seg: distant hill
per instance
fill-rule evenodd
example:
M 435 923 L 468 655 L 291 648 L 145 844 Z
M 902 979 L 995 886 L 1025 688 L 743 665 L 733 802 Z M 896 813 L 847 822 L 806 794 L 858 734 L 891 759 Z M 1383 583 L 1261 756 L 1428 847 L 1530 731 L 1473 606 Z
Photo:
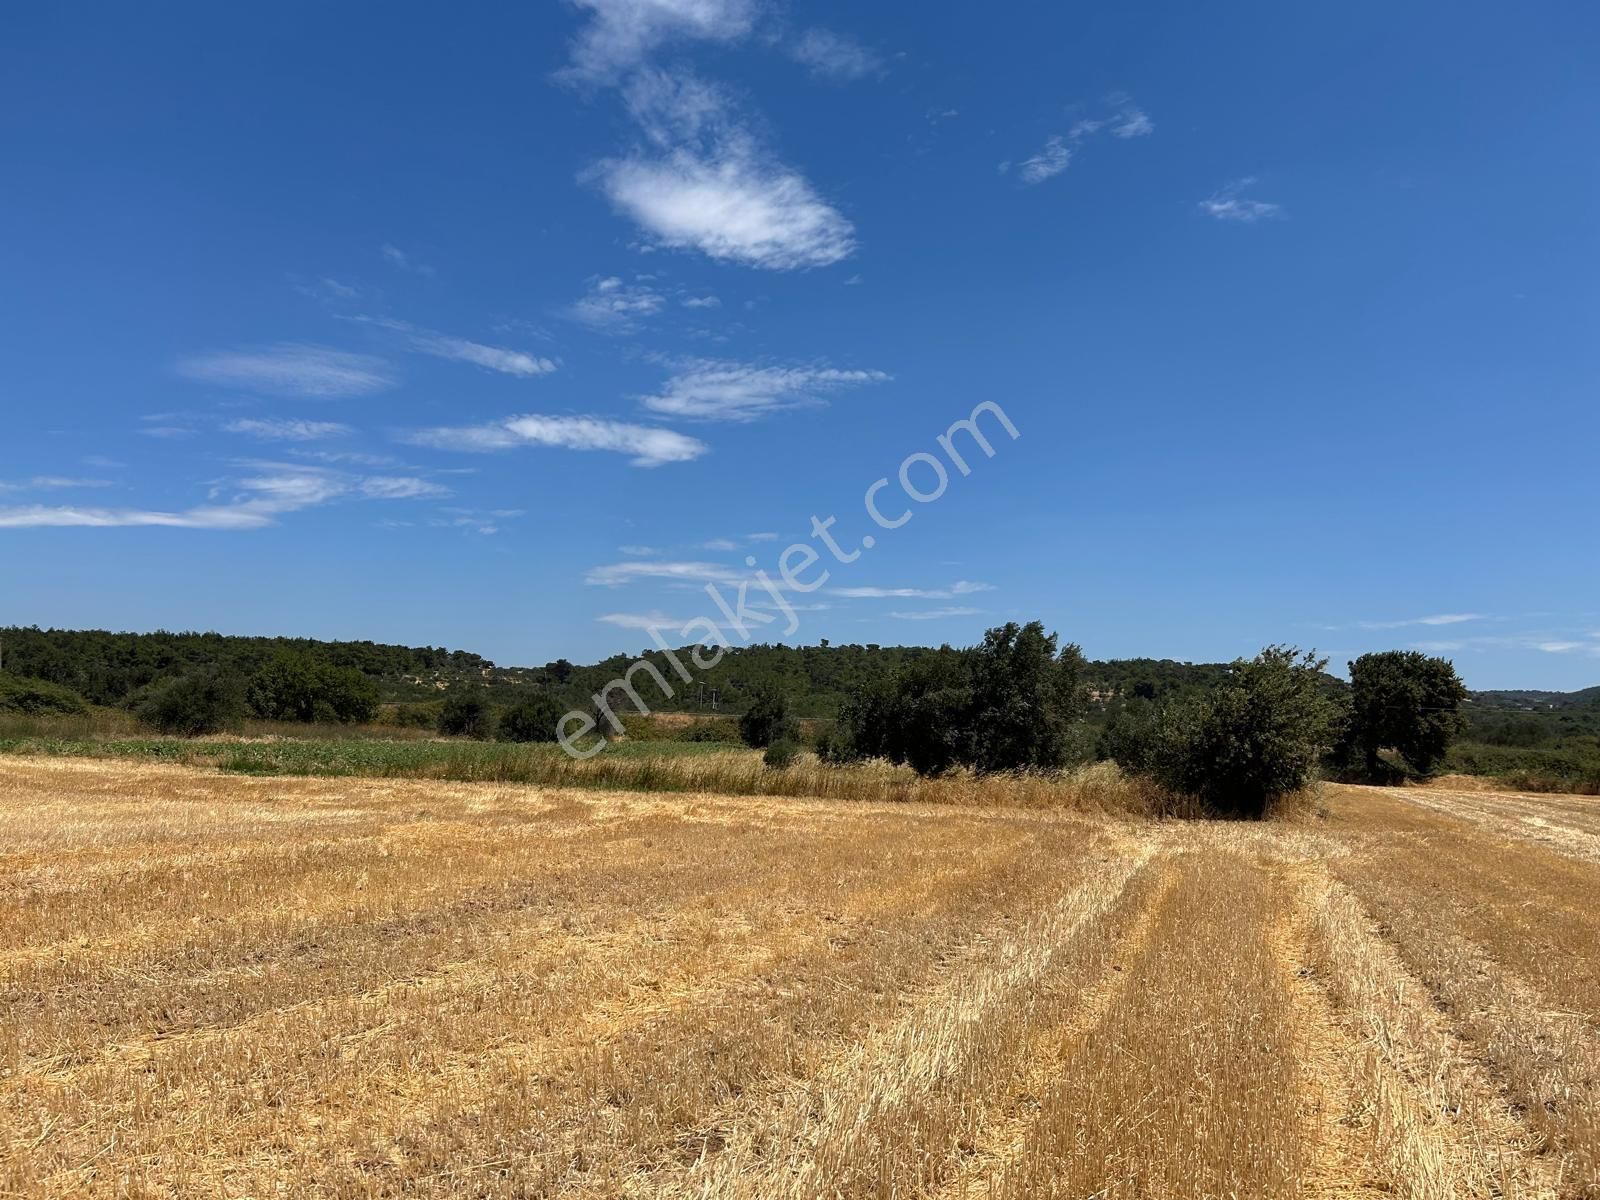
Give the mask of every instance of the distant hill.
M 1567 693 L 1531 690 L 1496 690 L 1470 693 L 1466 739 L 1497 746 L 1523 749 L 1544 749 L 1582 745 L 1592 747 L 1600 735 L 1600 686 Z
M 1484 707 L 1528 711 L 1538 710 L 1567 711 L 1600 707 L 1600 685 L 1578 691 L 1565 693 L 1561 692 L 1528 690 L 1490 690 L 1471 693 L 1472 701 Z
M 11 627 L 0 629 L 0 646 L 5 670 L 13 675 L 41 679 L 66 687 L 98 705 L 118 705 L 153 682 L 206 667 L 243 678 L 252 675 L 280 652 L 295 652 L 334 666 L 353 667 L 374 678 L 387 681 L 449 679 L 488 669 L 494 665 L 478 655 L 439 648 L 412 648 L 365 642 L 334 642 L 292 638 L 239 637 L 208 633 L 120 633 Z
M 630 668 L 636 657 L 622 654 L 586 666 L 560 659 L 540 667 L 498 667 L 479 654 L 435 648 L 291 638 L 241 637 L 189 632 L 121 633 L 12 627 L 0 630 L 5 668 L 13 674 L 57 683 L 100 705 L 119 705 L 158 680 L 208 668 L 247 679 L 280 652 L 290 651 L 336 666 L 356 668 L 378 682 L 383 699 L 388 703 L 426 702 L 455 687 L 481 688 L 507 703 L 531 691 L 554 693 L 577 706 Z M 801 716 L 831 716 L 854 691 L 891 675 L 918 659 L 950 651 L 926 647 L 823 643 L 812 646 L 761 644 L 729 649 L 710 670 L 692 668 L 693 682 L 685 685 L 663 652 L 653 651 L 645 657 L 673 685 L 674 695 L 658 706 L 654 686 L 640 682 L 653 707 L 666 711 L 742 711 L 752 690 L 767 684 L 783 689 Z M 1101 705 L 1138 697 L 1155 700 L 1215 685 L 1227 677 L 1228 666 L 1147 659 L 1091 662 L 1086 681 Z M 691 663 L 692 647 L 676 651 L 680 662 Z
M 280 652 L 290 651 L 335 666 L 356 668 L 376 681 L 385 703 L 428 703 L 455 687 L 487 690 L 493 700 L 509 703 L 531 692 L 552 693 L 577 706 L 634 665 L 634 655 L 617 655 L 593 664 L 575 664 L 563 659 L 535 667 L 498 667 L 487 658 L 466 651 L 351 641 L 229 636 L 212 633 L 120 633 L 11 627 L 0 630 L 5 669 L 13 675 L 41 679 L 66 687 L 98 705 L 119 705 L 155 681 L 206 668 L 247 679 Z M 661 711 L 742 712 L 752 691 L 767 684 L 783 690 L 800 716 L 831 717 L 852 693 L 948 648 L 823 643 L 810 646 L 759 644 L 728 649 L 710 670 L 691 667 L 692 681 L 685 684 L 663 652 L 653 650 L 644 657 L 673 686 L 674 695 L 658 705 L 656 689 L 640 675 L 641 691 Z M 1085 680 L 1101 712 L 1136 699 L 1159 701 L 1217 686 L 1228 678 L 1229 665 L 1144 658 L 1089 662 Z M 1510 723 L 1513 737 L 1525 739 L 1535 735 L 1515 723 L 1522 717 L 1538 723 L 1540 738 L 1588 732 L 1592 722 L 1600 727 L 1600 686 L 1573 693 L 1513 690 L 1472 692 L 1473 723 L 1496 736 Z M 692 647 L 676 651 L 680 663 L 691 664 Z M 1346 686 L 1329 676 L 1330 690 Z

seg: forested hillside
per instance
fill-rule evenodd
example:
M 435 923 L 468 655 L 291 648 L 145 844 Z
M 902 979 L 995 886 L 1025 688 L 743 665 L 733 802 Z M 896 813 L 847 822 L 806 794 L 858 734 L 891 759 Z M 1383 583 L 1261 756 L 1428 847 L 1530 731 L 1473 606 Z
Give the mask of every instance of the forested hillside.
M 12 627 L 0 629 L 0 647 L 5 671 L 15 676 L 41 679 L 69 688 L 94 704 L 118 705 L 153 683 L 206 669 L 239 679 L 249 678 L 280 654 L 295 653 L 330 667 L 353 668 L 376 680 L 400 683 L 406 679 L 460 678 L 493 666 L 489 661 L 471 653 L 434 648 L 411 648 L 366 642 L 327 642 L 310 639 L 225 636 L 213 633 L 117 633 Z
M 377 683 L 383 700 L 391 704 L 426 703 L 455 688 L 480 688 L 507 704 L 529 692 L 550 693 L 578 705 L 624 672 L 637 660 L 623 654 L 586 666 L 560 659 L 540 667 L 498 668 L 478 654 L 436 648 L 285 638 L 235 637 L 209 633 L 113 633 L 12 627 L 0 630 L 6 672 L 68 687 L 96 705 L 119 705 L 154 683 L 203 670 L 245 680 L 286 651 L 330 667 L 355 668 Z M 852 693 L 891 676 L 910 664 L 951 649 L 824 643 L 812 646 L 761 644 L 730 649 L 707 671 L 691 665 L 689 647 L 676 652 L 695 679 L 686 686 L 662 651 L 646 657 L 675 690 L 662 710 L 742 712 L 754 690 L 770 686 L 785 693 L 798 716 L 832 716 Z M 1137 659 L 1088 663 L 1085 680 L 1098 704 L 1138 697 L 1157 701 L 1213 686 L 1227 677 L 1226 665 Z M 652 702 L 654 689 L 641 674 L 639 684 Z

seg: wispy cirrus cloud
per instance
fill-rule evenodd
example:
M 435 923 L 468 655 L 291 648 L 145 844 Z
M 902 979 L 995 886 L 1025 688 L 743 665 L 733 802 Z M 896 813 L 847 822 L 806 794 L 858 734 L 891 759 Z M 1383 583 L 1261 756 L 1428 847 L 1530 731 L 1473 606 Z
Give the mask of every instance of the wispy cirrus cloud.
M 654 412 L 692 420 L 748 422 L 784 409 L 822 402 L 823 396 L 849 387 L 885 382 L 893 377 L 880 370 L 846 370 L 824 367 L 774 367 L 719 360 L 695 360 L 683 365 L 666 383 L 660 393 L 641 398 L 645 407 Z
M 1000 174 L 1006 174 L 1015 169 L 1018 180 L 1027 185 L 1038 185 L 1063 173 L 1071 163 L 1077 146 L 1103 133 L 1123 140 L 1150 135 L 1155 130 L 1150 117 L 1125 94 L 1115 93 L 1106 100 L 1106 106 L 1098 116 L 1081 118 L 1073 123 L 1066 134 L 1050 136 L 1041 149 L 1016 164 L 1008 160 L 999 165 Z
M 112 481 L 103 479 L 37 475 L 25 480 L 0 480 L 0 493 L 6 493 L 103 488 L 113 486 Z
M 1065 171 L 1071 162 L 1072 151 L 1061 136 L 1049 138 L 1041 150 L 1018 164 L 1018 176 L 1025 184 L 1039 184 Z
M 178 363 L 179 374 L 193 381 L 271 395 L 314 398 L 339 398 L 368 395 L 389 388 L 396 380 L 390 365 L 382 359 L 309 344 L 283 343 L 265 348 L 214 351 L 187 357 Z
M 478 425 L 434 428 L 412 432 L 403 438 L 410 443 L 440 449 L 479 452 L 500 451 L 529 446 L 559 448 L 581 451 L 603 451 L 630 455 L 632 466 L 655 467 L 670 463 L 691 461 L 709 451 L 703 442 L 671 430 L 588 416 L 553 416 L 530 414 Z
M 1443 613 L 1407 619 L 1356 622 L 1359 628 L 1371 630 L 1393 629 L 1419 625 L 1428 626 L 1446 626 L 1492 619 L 1484 614 L 1474 613 Z
M 434 276 L 435 272 L 433 267 L 420 261 L 412 254 L 390 243 L 385 243 L 380 248 L 379 254 L 386 262 L 400 270 L 428 277 Z
M 1243 177 L 1227 184 L 1211 196 L 1198 204 L 1201 210 L 1214 219 L 1242 223 L 1252 223 L 1284 216 L 1282 208 L 1279 204 L 1257 200 L 1244 196 L 1243 192 L 1257 183 L 1256 177 Z
M 264 440 L 306 442 L 347 435 L 353 431 L 350 427 L 341 423 L 293 419 L 263 418 L 240 418 L 225 423 L 222 427 L 225 432 L 249 436 Z
M 688 619 L 682 619 L 669 616 L 657 610 L 643 613 L 629 613 L 623 612 L 603 614 L 596 617 L 596 621 L 625 629 L 641 631 L 679 629 L 688 624 Z
M 575 0 L 576 5 L 590 13 L 590 20 L 573 45 L 571 65 L 562 73 L 565 77 L 593 82 L 610 82 L 645 59 L 653 50 L 665 43 L 690 40 L 735 41 L 751 33 L 758 10 L 754 0 Z
M 640 560 L 636 559 L 592 568 L 585 576 L 585 582 L 596 586 L 615 587 L 643 580 L 661 580 L 692 583 L 719 583 L 735 582 L 750 578 L 748 574 L 720 564 L 701 561 L 682 561 Z
M 861 586 L 829 589 L 830 593 L 846 598 L 869 599 L 889 598 L 898 599 L 948 599 L 996 590 L 990 584 L 965 580 L 959 580 L 949 586 L 931 589 L 904 587 Z
M 887 614 L 891 619 L 918 621 L 956 618 L 981 614 L 982 610 L 972 607 L 955 606 L 926 610 L 902 611 L 892 611 Z
M 356 485 L 361 495 L 371 499 L 393 500 L 449 497 L 452 493 L 450 489 L 428 480 L 412 477 L 376 476 L 361 479 Z
M 264 464 L 262 469 L 225 487 L 216 488 L 217 498 L 211 503 L 171 511 L 125 507 L 39 506 L 0 507 L 0 528 L 77 527 L 102 528 L 151 527 L 228 531 L 252 530 L 275 524 L 279 517 L 328 503 L 345 496 L 377 500 L 413 499 L 447 494 L 425 480 L 359 478 L 321 469 Z
M 883 62 L 878 55 L 848 36 L 822 28 L 811 28 L 789 41 L 785 48 L 789 57 L 809 70 L 813 76 L 837 82 L 855 81 L 878 72 Z
M 665 299 L 660 292 L 642 281 L 629 283 L 616 276 L 591 278 L 586 294 L 572 305 L 571 316 L 592 328 L 613 332 L 624 332 L 634 329 L 642 319 L 655 315 L 664 307 Z
M 533 378 L 556 371 L 558 367 L 553 360 L 521 351 L 477 342 L 468 339 L 415 326 L 408 322 L 386 317 L 356 316 L 349 320 L 403 334 L 409 348 L 422 354 L 481 367 L 488 370 L 521 378 Z

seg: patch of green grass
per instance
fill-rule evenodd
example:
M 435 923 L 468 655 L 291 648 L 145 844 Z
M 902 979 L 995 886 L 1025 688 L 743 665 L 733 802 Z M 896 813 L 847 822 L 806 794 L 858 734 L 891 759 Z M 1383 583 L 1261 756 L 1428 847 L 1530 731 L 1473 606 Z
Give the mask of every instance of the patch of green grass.
M 0 737 L 0 753 L 130 759 L 214 767 L 229 772 L 261 776 L 282 775 L 344 777 L 422 778 L 464 781 L 567 783 L 571 759 L 555 744 L 521 745 L 488 742 L 305 738 L 258 741 L 222 739 L 48 737 Z M 603 751 L 606 759 L 635 760 L 700 756 L 727 749 L 716 744 L 621 741 Z

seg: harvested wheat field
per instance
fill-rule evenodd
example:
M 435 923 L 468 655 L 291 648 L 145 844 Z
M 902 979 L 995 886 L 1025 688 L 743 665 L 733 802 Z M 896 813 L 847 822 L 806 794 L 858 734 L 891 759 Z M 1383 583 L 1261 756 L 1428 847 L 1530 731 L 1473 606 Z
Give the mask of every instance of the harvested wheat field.
M 1158 822 L 1077 812 L 382 781 L 247 778 L 176 767 L 15 758 L 0 760 L 0 1194 L 34 1196 L 193 1196 L 1176 1197 L 1600 1197 L 1600 801 L 1329 787 L 1321 813 L 1264 825 Z

